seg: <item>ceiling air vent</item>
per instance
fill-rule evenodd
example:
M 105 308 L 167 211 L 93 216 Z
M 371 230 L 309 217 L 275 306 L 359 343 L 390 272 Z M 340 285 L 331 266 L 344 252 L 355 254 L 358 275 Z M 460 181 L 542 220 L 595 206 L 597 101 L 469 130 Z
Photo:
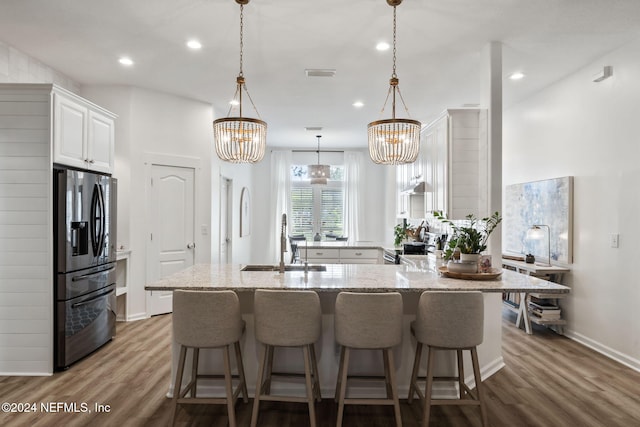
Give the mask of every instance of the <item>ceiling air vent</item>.
M 305 73 L 307 77 L 334 77 L 336 73 L 336 69 L 305 69 Z
M 309 127 L 305 127 L 305 130 L 308 131 L 321 131 L 323 128 L 319 126 L 311 126 Z

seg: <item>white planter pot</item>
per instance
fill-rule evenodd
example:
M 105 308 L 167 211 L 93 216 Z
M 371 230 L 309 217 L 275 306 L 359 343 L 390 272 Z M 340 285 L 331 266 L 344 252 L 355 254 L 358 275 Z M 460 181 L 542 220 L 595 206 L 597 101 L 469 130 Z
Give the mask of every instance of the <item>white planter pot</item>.
M 480 254 L 462 254 L 461 252 L 460 257 L 460 261 L 463 262 L 478 262 L 480 257 Z

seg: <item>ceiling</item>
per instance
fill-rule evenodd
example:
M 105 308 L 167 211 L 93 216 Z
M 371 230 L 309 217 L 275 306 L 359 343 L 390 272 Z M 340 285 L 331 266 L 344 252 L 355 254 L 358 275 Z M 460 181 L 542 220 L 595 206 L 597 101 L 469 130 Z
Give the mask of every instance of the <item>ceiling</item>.
M 517 83 L 504 79 L 504 102 L 506 107 L 598 59 L 604 54 L 640 36 L 640 0 L 406 0 L 398 7 L 397 70 L 401 90 L 412 118 L 427 123 L 445 109 L 480 103 L 480 53 L 490 40 L 503 42 L 503 71 L 505 75 L 520 69 L 527 77 Z M 218 118 L 227 114 L 239 68 L 239 6 L 232 0 L 2 0 L 0 19 L 0 40 L 47 64 L 84 85 L 130 85 L 170 93 L 211 103 Z M 393 9 L 383 0 L 254 0 L 244 7 L 244 72 L 248 89 L 263 120 L 268 123 L 268 146 L 316 147 L 316 134 L 323 134 L 322 147 L 365 147 L 367 122 L 390 117 L 390 107 L 380 114 L 386 96 L 392 64 L 392 51 L 380 52 L 374 49 L 379 41 L 391 42 Z M 305 69 L 336 69 L 335 78 L 306 77 Z M 199 38 L 204 48 L 190 52 L 184 45 L 189 38 Z M 125 69 L 116 60 L 124 54 L 135 60 L 134 66 Z M 243 116 L 256 117 L 249 103 L 243 104 Z M 352 106 L 357 99 L 366 105 L 358 109 Z M 321 132 L 304 128 L 322 126 Z M 398 105 L 398 116 L 406 116 Z

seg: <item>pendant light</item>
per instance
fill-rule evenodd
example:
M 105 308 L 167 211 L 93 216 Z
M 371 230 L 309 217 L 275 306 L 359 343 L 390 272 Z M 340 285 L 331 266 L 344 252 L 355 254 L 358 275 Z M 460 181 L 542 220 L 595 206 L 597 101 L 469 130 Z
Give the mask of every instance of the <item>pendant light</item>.
M 312 185 L 326 185 L 328 179 L 330 175 L 330 166 L 326 165 L 320 164 L 320 141 L 321 135 L 317 135 L 318 142 L 317 149 L 317 164 L 313 165 L 308 165 L 308 176 L 310 177 Z
M 402 0 L 387 0 L 388 4 L 393 7 L 393 69 L 388 93 L 381 112 L 383 112 L 390 95 L 392 95 L 392 118 L 368 123 L 368 143 L 370 156 L 374 163 L 381 164 L 395 165 L 415 162 L 419 152 L 421 123 L 415 120 L 396 118 L 396 94 L 399 97 L 408 115 L 408 109 L 402 97 L 396 72 L 396 7 L 401 4 Z
M 267 123 L 259 119 L 242 117 L 242 95 L 243 89 L 259 118 L 260 116 L 246 87 L 243 72 L 243 6 L 249 3 L 249 0 L 234 0 L 240 7 L 240 67 L 239 74 L 236 80 L 237 85 L 232 104 L 237 103 L 239 110 L 239 117 L 229 117 L 232 106 L 226 118 L 217 119 L 213 123 L 215 146 L 218 157 L 224 161 L 235 163 L 255 163 L 260 161 L 265 155 Z

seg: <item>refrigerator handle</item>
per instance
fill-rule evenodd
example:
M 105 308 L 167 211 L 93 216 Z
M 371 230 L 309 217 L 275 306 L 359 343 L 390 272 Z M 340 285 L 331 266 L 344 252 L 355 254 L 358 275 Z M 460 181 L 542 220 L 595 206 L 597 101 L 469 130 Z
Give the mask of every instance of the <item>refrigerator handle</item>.
M 88 300 L 72 304 L 71 308 L 74 308 L 85 305 L 89 304 L 111 293 L 116 292 L 114 291 L 116 290 L 112 289 L 108 291 L 98 295 Z
M 115 268 L 115 266 L 110 267 L 110 268 L 90 273 L 78 276 L 75 276 L 71 278 L 72 282 L 74 282 L 86 279 L 91 277 L 97 275 L 107 272 L 113 271 Z

